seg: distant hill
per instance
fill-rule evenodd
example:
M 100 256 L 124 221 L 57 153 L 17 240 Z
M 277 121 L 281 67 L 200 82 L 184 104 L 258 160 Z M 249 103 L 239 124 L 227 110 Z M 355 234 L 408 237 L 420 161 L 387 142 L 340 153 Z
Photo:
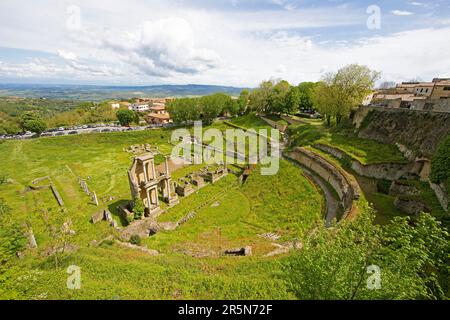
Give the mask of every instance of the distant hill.
M 33 84 L 0 84 L 0 96 L 14 96 L 30 98 L 62 99 L 88 101 L 98 101 L 110 99 L 126 99 L 144 97 L 168 97 L 201 96 L 221 92 L 236 96 L 244 89 L 235 87 L 206 85 L 196 85 L 192 84 L 186 85 L 166 85 L 144 86 L 105 86 L 83 85 L 55 85 Z

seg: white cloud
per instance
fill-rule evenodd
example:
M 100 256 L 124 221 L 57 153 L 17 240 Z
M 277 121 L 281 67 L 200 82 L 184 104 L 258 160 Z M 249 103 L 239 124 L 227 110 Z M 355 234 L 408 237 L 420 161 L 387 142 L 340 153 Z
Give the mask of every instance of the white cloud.
M 64 50 L 58 50 L 57 52 L 58 56 L 66 60 L 77 60 L 77 56 L 73 52 L 69 52 Z
M 81 7 L 82 21 L 80 30 L 69 32 L 65 29 L 65 5 L 53 6 L 43 6 L 44 0 L 33 1 L 21 11 L 12 0 L 2 0 L 0 7 L 0 46 L 42 51 L 53 54 L 54 60 L 41 61 L 3 62 L 0 66 L 0 76 L 17 74 L 38 78 L 57 77 L 73 80 L 94 79 L 101 83 L 119 82 L 123 84 L 200 83 L 242 86 L 254 86 L 265 79 L 282 77 L 293 83 L 318 80 L 324 72 L 335 70 L 349 63 L 360 63 L 384 72 L 385 78 L 395 80 L 411 78 L 417 76 L 427 79 L 441 75 L 446 70 L 450 70 L 450 57 L 441 53 L 450 51 L 450 42 L 441 40 L 450 36 L 450 26 L 441 23 L 439 28 L 421 29 L 381 36 L 374 36 L 358 41 L 354 39 L 334 40 L 325 34 L 348 26 L 366 28 L 366 10 L 358 11 L 353 7 L 343 8 L 250 11 L 246 10 L 220 11 L 171 6 L 169 1 L 156 1 L 148 2 L 133 0 L 129 3 L 108 0 L 108 6 L 82 0 L 70 1 Z M 318 39 L 315 35 L 306 35 L 302 32 L 313 28 L 326 36 Z M 49 11 L 45 19 L 33 14 L 43 10 L 40 5 Z
M 409 11 L 397 10 L 392 10 L 391 13 L 398 16 L 406 16 L 413 15 L 414 13 Z

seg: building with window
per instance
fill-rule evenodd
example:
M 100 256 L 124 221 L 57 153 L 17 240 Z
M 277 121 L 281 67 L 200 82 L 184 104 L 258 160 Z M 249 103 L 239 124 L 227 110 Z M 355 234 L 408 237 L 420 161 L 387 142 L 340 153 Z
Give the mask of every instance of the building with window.
M 148 112 L 150 107 L 148 104 L 142 104 L 134 103 L 136 104 L 131 104 L 129 105 L 129 109 L 136 112 Z

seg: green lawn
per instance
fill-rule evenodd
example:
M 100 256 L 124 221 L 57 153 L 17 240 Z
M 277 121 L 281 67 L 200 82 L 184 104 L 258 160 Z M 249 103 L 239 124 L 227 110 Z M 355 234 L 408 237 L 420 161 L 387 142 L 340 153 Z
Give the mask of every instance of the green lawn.
M 257 130 L 262 129 L 267 129 L 269 135 L 271 127 L 266 122 L 259 118 L 256 114 L 252 113 L 237 118 L 233 118 L 230 122 L 235 125 L 248 129 L 253 129 Z
M 280 117 L 279 115 L 267 115 L 264 117 L 270 120 L 274 121 L 281 125 L 288 125 L 288 122 Z
M 363 164 L 370 164 L 386 162 L 406 162 L 403 154 L 393 145 L 383 144 L 373 140 L 359 138 L 356 134 L 349 130 L 328 129 L 325 125 L 309 124 L 305 125 L 292 126 L 289 131 L 291 138 L 292 146 L 301 146 L 312 145 L 316 143 L 326 144 L 339 149 L 343 151 L 353 158 L 359 161 Z
M 115 208 L 130 199 L 127 171 L 134 156 L 122 150 L 130 145 L 149 143 L 153 146 L 157 145 L 162 152 L 169 153 L 171 149 L 169 142 L 171 131 L 154 130 L 140 132 L 108 133 L 39 139 L 27 141 L 8 141 L 0 144 L 1 175 L 8 177 L 8 183 L 0 185 L 0 196 L 12 210 L 12 218 L 20 224 L 27 222 L 32 226 L 39 246 L 38 251 L 28 251 L 22 260 L 14 259 L 13 264 L 0 279 L 0 298 L 65 299 L 128 299 L 177 299 L 181 298 L 204 299 L 271 299 L 292 298 L 283 282 L 276 279 L 283 256 L 268 258 L 262 256 L 274 249 L 272 240 L 261 238 L 260 234 L 267 232 L 278 232 L 282 237 L 281 241 L 299 238 L 322 220 L 322 196 L 292 164 L 282 161 L 278 175 L 263 177 L 256 169 L 243 186 L 232 173 L 214 185 L 208 185 L 160 217 L 161 221 L 176 221 L 194 209 L 198 213 L 194 218 L 173 232 L 162 232 L 144 241 L 149 248 L 160 250 L 161 255 L 152 257 L 138 251 L 122 249 L 113 244 L 91 247 L 92 240 L 101 240 L 112 234 L 112 230 L 105 221 L 94 225 L 90 222 L 91 215 L 108 207 L 119 221 Z M 45 216 L 70 219 L 76 232 L 72 242 L 79 249 L 70 253 L 60 262 L 60 268 L 55 270 L 52 258 L 43 256 L 52 240 L 46 228 Z M 50 190 L 29 191 L 27 187 L 33 179 L 49 175 L 65 202 L 64 212 L 60 209 Z M 65 268 L 72 263 L 82 268 L 82 291 L 66 290 L 67 274 Z M 251 257 L 218 257 L 226 248 L 241 247 L 251 245 L 255 254 Z M 96 191 L 100 201 L 100 207 L 93 205 L 78 185 L 77 177 L 88 178 L 89 189 Z M 172 173 L 175 179 L 199 168 L 193 166 Z M 192 257 L 207 253 L 205 258 Z M 107 199 L 111 194 L 113 201 Z

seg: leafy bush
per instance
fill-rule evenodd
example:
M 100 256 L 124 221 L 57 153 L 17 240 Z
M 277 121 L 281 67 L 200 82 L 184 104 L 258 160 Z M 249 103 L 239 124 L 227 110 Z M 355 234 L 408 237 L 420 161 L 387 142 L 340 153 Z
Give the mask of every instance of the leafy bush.
M 138 198 L 136 198 L 133 202 L 133 207 L 134 219 L 137 220 L 138 220 L 142 218 L 144 214 L 145 208 L 144 204 L 142 200 Z
M 35 133 L 40 134 L 45 131 L 47 127 L 46 124 L 41 117 L 37 113 L 33 112 L 27 112 L 21 115 L 19 122 L 21 127 L 24 131 L 30 131 Z
M 130 241 L 131 244 L 140 246 L 142 243 L 141 237 L 139 235 L 135 234 L 131 236 Z
M 0 233 L 0 275 L 1 275 L 4 264 L 10 260 L 18 252 L 24 248 L 26 242 L 22 231 L 20 227 L 17 223 L 12 221 L 9 215 L 12 211 L 10 207 L 0 197 L 0 226 L 1 224 Z
M 432 182 L 436 183 L 440 183 L 445 181 L 449 179 L 450 175 L 450 135 L 443 141 L 442 141 L 432 159 L 431 164 L 431 173 L 430 177 Z
M 377 191 L 380 193 L 388 195 L 392 182 L 388 180 L 384 179 L 377 181 Z
M 345 155 L 339 160 L 339 161 L 342 166 L 342 167 L 347 168 L 351 168 L 352 166 L 352 160 L 349 156 Z
M 0 185 L 5 184 L 7 183 L 8 179 L 6 175 L 0 175 Z
M 445 299 L 448 283 L 448 256 L 450 250 L 448 233 L 435 218 L 427 214 L 421 214 L 418 218 L 404 217 L 397 217 L 388 225 L 381 227 L 373 225 L 374 214 L 370 208 L 364 209 L 356 221 L 341 225 L 338 231 L 322 228 L 305 241 L 303 249 L 286 260 L 285 278 L 291 290 L 299 299 L 423 299 Z M 371 290 L 367 287 L 372 277 L 367 273 L 369 264 L 381 269 L 381 289 Z
M 131 110 L 121 110 L 117 111 L 116 115 L 119 122 L 122 126 L 126 126 L 130 125 L 134 120 L 135 122 L 136 117 L 135 113 Z

